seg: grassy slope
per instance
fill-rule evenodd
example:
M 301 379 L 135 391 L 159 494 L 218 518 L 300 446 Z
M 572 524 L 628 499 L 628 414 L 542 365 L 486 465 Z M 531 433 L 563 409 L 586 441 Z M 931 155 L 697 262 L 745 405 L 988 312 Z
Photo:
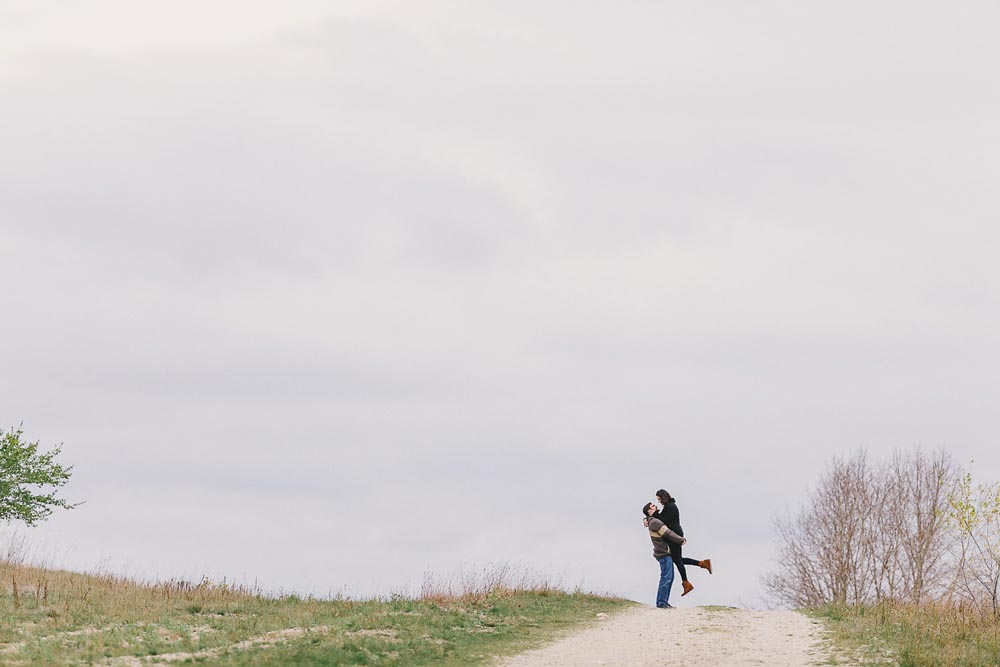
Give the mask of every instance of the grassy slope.
M 465 593 L 426 594 L 424 598 L 358 601 L 302 599 L 293 596 L 276 599 L 209 583 L 194 585 L 178 582 L 142 584 L 112 575 L 98 576 L 35 568 L 0 561 L 0 664 L 54 665 L 85 664 L 129 665 L 154 664 L 170 654 L 196 654 L 173 657 L 180 662 L 186 658 L 205 665 L 471 665 L 529 648 L 601 613 L 623 609 L 630 602 L 591 595 L 566 593 L 541 586 L 526 591 L 495 584 L 467 588 Z M 279 634 L 291 628 L 306 629 Z
M 871 607 L 829 606 L 811 610 L 813 615 L 824 620 L 831 631 L 834 644 L 846 656 L 843 661 L 865 665 L 898 665 L 902 667 L 995 667 L 1000 664 L 1000 622 L 990 616 L 952 607 L 929 605 L 918 606 L 885 604 Z

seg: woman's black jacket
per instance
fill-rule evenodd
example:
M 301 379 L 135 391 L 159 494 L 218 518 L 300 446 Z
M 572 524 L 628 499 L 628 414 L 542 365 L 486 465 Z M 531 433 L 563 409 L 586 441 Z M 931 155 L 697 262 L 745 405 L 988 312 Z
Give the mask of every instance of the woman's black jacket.
M 679 513 L 675 499 L 671 498 L 664 505 L 662 510 L 654 515 L 654 516 L 662 521 L 667 527 L 667 528 L 681 536 L 684 535 L 680 524 Z

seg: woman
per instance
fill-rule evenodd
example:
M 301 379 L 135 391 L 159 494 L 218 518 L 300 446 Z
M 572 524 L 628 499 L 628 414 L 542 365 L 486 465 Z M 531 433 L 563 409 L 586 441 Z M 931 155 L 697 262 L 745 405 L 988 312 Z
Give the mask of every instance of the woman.
M 682 596 L 687 595 L 695 587 L 688 580 L 685 565 L 694 565 L 708 570 L 711 575 L 712 567 L 710 559 L 698 560 L 682 557 L 682 544 L 668 541 L 673 561 L 681 577 L 683 590 Z M 662 510 L 654 515 L 666 525 L 668 529 L 683 537 L 684 534 L 680 524 L 679 513 L 675 499 L 666 491 L 661 489 L 656 492 L 657 501 L 662 505 Z

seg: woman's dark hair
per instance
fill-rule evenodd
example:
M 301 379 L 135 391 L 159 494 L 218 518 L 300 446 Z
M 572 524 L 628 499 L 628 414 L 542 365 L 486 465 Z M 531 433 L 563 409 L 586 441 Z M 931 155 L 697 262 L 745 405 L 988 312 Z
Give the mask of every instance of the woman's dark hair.
M 642 511 L 642 513 L 644 517 L 648 516 L 648 508 L 654 504 L 652 503 L 647 503 L 643 506 Z
M 671 501 L 672 497 L 665 489 L 661 489 L 656 492 L 656 495 L 661 502 L 661 503 L 665 503 Z

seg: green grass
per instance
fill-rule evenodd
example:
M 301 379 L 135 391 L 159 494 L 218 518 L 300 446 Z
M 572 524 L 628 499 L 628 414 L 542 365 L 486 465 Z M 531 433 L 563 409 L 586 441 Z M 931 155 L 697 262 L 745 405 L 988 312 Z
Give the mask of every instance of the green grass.
M 116 665 L 123 667 L 156 664 L 170 656 L 172 664 L 309 666 L 332 665 L 473 665 L 536 646 L 603 613 L 614 612 L 633 603 L 624 600 L 554 589 L 535 579 L 516 581 L 506 566 L 479 577 L 425 587 L 421 597 L 362 600 L 273 597 L 223 584 L 179 582 L 141 583 L 113 575 L 89 575 L 0 562 L 0 665 Z
M 809 610 L 812 615 L 825 621 L 830 631 L 835 650 L 843 663 L 867 665 L 898 665 L 902 667 L 995 667 L 1000 664 L 1000 623 L 990 614 L 985 615 L 966 608 L 943 605 L 883 605 L 850 607 L 832 605 Z M 842 664 L 835 659 L 832 664 Z

